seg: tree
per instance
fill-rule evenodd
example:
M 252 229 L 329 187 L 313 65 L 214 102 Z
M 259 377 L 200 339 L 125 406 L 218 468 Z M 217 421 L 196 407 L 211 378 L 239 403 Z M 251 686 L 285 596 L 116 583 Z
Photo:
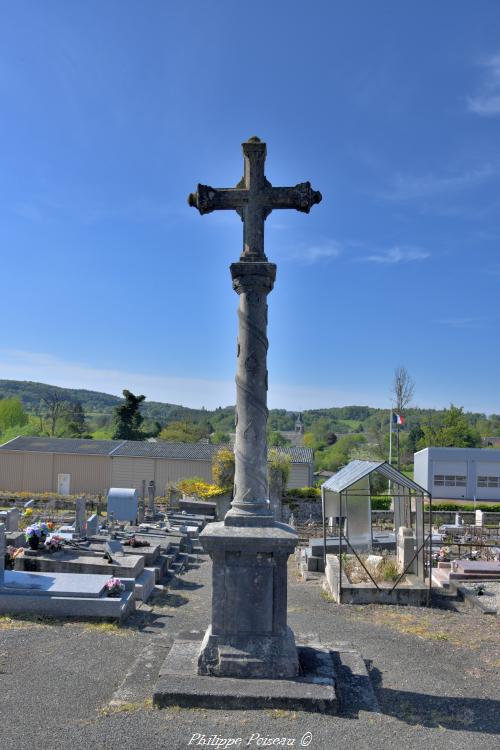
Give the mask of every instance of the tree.
M 402 413 L 412 400 L 414 393 L 414 382 L 405 367 L 400 366 L 395 369 L 391 393 L 392 401 L 397 413 Z
M 391 393 L 391 399 L 397 414 L 402 415 L 405 409 L 410 403 L 414 394 L 414 382 L 405 367 L 401 366 L 395 369 Z M 397 459 L 397 468 L 400 469 L 399 424 L 396 431 Z M 389 428 L 392 430 L 392 423 Z
M 202 439 L 208 437 L 210 433 L 205 425 L 196 424 L 191 422 L 183 421 L 173 421 L 165 426 L 158 436 L 160 440 L 171 442 L 178 442 L 193 443 L 198 442 Z
M 141 431 L 141 427 L 143 422 L 143 417 L 140 411 L 140 405 L 145 399 L 144 395 L 136 396 L 128 390 L 123 390 L 124 402 L 114 408 L 114 426 L 113 439 L 130 440 L 141 440 L 144 436 Z
M 291 464 L 291 457 L 273 448 L 269 451 L 268 462 L 268 474 L 270 475 L 274 472 L 278 473 L 280 476 L 283 488 L 286 488 L 290 472 Z
M 49 424 L 48 429 L 48 433 L 51 437 L 55 437 L 58 421 L 63 413 L 67 403 L 66 399 L 56 389 L 48 391 L 42 396 L 40 408 L 41 408 L 40 421 L 42 427 L 42 419 L 47 420 Z
M 433 447 L 480 447 L 482 441 L 480 434 L 475 428 L 471 427 L 463 411 L 463 407 L 457 407 L 451 404 L 449 410 L 445 410 L 443 416 L 439 419 L 423 425 L 423 431 L 424 435 L 418 443 L 418 448 Z
M 291 444 L 290 440 L 282 435 L 279 431 L 272 431 L 268 434 L 267 439 L 268 445 L 274 447 L 281 447 L 286 446 Z
M 230 435 L 227 433 L 220 430 L 215 430 L 210 437 L 210 442 L 217 445 L 222 444 L 226 444 L 230 443 Z
M 85 414 L 81 402 L 78 400 L 65 402 L 61 410 L 60 418 L 64 423 L 61 431 L 59 429 L 59 435 L 78 438 L 89 437 L 88 432 L 88 427 L 86 423 Z
M 0 400 L 0 432 L 4 432 L 4 431 L 17 426 L 25 426 L 28 422 L 28 416 L 25 411 L 19 398 L 5 398 Z
M 220 448 L 213 457 L 212 462 L 212 473 L 213 479 L 216 485 L 222 488 L 232 488 L 234 484 L 235 464 L 235 458 L 234 451 L 229 448 Z

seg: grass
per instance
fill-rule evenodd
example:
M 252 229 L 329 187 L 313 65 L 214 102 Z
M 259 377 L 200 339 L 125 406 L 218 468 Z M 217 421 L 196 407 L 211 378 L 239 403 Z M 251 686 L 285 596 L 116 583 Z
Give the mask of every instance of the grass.
M 297 712 L 283 709 L 269 709 L 271 710 L 266 710 L 266 714 L 273 719 L 284 719 L 286 718 L 296 720 L 297 718 Z
M 106 633 L 112 634 L 124 637 L 131 635 L 134 631 L 130 628 L 126 628 L 122 626 L 117 622 L 86 622 L 84 625 L 84 630 L 93 632 Z
M 320 592 L 320 597 L 323 601 L 330 602 L 335 602 L 335 599 L 331 593 L 326 589 L 322 589 Z
M 141 710 L 153 710 L 153 703 L 151 697 L 139 702 L 118 701 L 114 701 L 98 711 L 99 715 L 105 717 L 116 714 L 123 713 L 130 713 Z
M 34 614 L 24 613 L 21 615 L 14 614 L 10 615 L 0 615 L 0 630 L 17 629 L 49 625 L 59 625 L 63 624 L 61 620 L 56 619 Z

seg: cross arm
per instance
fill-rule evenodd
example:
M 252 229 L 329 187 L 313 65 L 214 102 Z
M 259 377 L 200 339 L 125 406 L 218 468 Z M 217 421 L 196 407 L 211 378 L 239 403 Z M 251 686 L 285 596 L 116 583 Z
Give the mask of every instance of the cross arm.
M 269 207 L 273 209 L 295 209 L 302 212 L 309 213 L 312 206 L 321 202 L 322 198 L 321 192 L 313 190 L 310 182 L 304 182 L 290 188 L 284 187 L 272 187 L 270 190 L 270 196 Z
M 237 210 L 243 208 L 248 201 L 248 190 L 244 190 L 236 188 L 216 188 L 206 185 L 198 184 L 196 193 L 191 193 L 188 197 L 188 204 L 192 207 L 197 208 L 201 214 L 205 214 L 217 210 Z

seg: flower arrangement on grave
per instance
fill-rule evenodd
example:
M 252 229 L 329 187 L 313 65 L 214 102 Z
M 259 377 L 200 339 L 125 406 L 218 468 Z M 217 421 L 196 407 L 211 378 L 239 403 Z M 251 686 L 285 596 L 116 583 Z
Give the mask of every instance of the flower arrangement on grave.
M 45 542 L 46 549 L 50 552 L 55 552 L 61 550 L 64 539 L 60 536 L 56 535 L 52 535 L 49 540 Z
M 143 547 L 150 546 L 149 542 L 145 540 L 141 540 L 137 539 L 134 535 L 124 541 L 123 544 L 125 546 L 130 546 L 134 548 L 137 547 Z
M 32 516 L 33 514 L 33 509 L 31 508 L 26 508 L 23 513 L 23 517 L 28 518 Z
M 105 586 L 108 597 L 116 597 L 120 596 L 125 589 L 125 585 L 121 581 L 119 578 L 114 577 L 109 579 L 106 583 Z
M 39 548 L 40 543 L 43 544 L 49 532 L 49 530 L 46 523 L 42 522 L 37 522 L 26 528 L 24 536 L 31 549 L 35 550 Z
M 5 566 L 7 570 L 12 570 L 14 566 L 14 562 L 17 557 L 22 557 L 24 554 L 24 548 L 22 547 L 17 548 L 11 545 L 6 547 L 5 562 Z

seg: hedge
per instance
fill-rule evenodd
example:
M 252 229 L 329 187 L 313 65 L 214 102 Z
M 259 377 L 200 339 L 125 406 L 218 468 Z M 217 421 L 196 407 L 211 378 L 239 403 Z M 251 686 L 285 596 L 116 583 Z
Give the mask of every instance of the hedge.
M 432 502 L 432 510 L 435 511 L 467 512 L 474 512 L 474 510 L 480 510 L 484 512 L 489 512 L 500 513 L 500 504 L 493 504 L 477 503 L 474 509 L 473 504 L 459 504 L 438 503 Z M 429 507 L 429 503 L 423 503 L 426 511 Z

